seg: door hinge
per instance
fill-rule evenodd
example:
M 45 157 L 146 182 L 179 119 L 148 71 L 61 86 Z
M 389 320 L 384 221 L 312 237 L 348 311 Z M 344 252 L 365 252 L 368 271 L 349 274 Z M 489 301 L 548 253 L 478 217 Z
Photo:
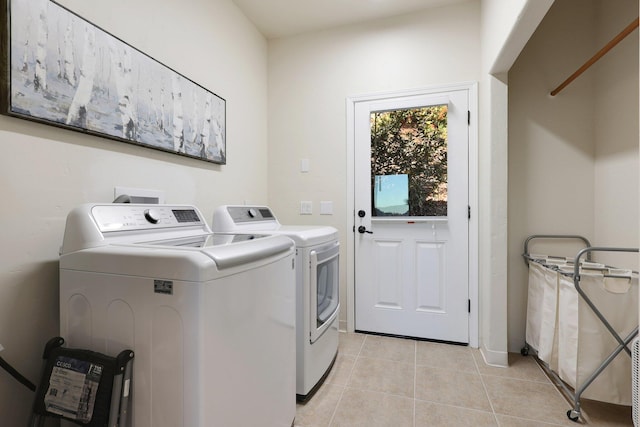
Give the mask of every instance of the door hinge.
M 469 204 L 468 206 L 468 219 L 472 218 L 471 217 L 471 209 Z
M 468 110 L 468 125 L 470 125 L 470 118 L 471 120 L 470 110 Z
M 471 302 L 469 298 L 468 300 L 468 313 L 472 312 L 471 311 Z

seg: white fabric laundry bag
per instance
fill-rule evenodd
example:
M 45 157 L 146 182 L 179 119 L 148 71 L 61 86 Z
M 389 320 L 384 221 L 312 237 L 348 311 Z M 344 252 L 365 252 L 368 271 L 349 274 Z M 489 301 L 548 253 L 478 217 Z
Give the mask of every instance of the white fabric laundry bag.
M 557 345 L 558 341 L 557 324 L 558 280 L 558 271 L 538 262 L 529 262 L 529 271 L 526 331 L 526 342 L 537 351 L 538 358 L 547 364 L 553 370 L 557 370 Z
M 536 262 L 529 262 L 528 292 L 525 335 L 526 343 L 537 351 L 540 343 L 540 333 L 542 325 L 542 308 L 544 297 L 544 286 L 545 276 L 544 272 L 545 268 L 540 264 Z
M 557 270 L 546 267 L 543 270 L 544 275 L 543 290 L 543 296 L 541 314 L 541 325 L 538 349 L 538 358 L 548 364 L 549 368 L 557 372 L 558 366 L 558 288 L 559 274 Z
M 573 388 L 580 387 L 619 344 L 575 289 L 573 278 L 559 275 L 558 327 L 558 373 L 561 379 Z M 607 278 L 601 273 L 581 272 L 580 286 L 611 325 L 623 339 L 631 333 L 638 324 L 638 278 L 635 274 L 625 278 Z M 631 405 L 631 359 L 623 350 L 600 374 L 580 397 L 617 404 Z

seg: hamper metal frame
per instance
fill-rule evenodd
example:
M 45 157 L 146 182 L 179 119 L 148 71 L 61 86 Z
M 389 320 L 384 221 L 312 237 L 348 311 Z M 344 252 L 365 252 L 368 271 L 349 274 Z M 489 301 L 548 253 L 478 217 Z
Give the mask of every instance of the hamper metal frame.
M 548 239 L 578 239 L 584 242 L 586 246 L 578 252 L 574 260 L 573 273 L 569 273 L 555 268 L 559 274 L 572 278 L 577 292 L 618 343 L 618 345 L 587 378 L 582 384 L 577 385 L 574 392 L 557 374 L 544 363 L 540 363 L 544 370 L 565 393 L 573 402 L 573 409 L 567 410 L 567 417 L 576 423 L 581 415 L 581 396 L 592 383 L 623 350 L 631 357 L 632 353 L 629 345 L 638 334 L 638 326 L 623 339 L 580 286 L 580 261 L 583 256 L 590 262 L 592 252 L 616 252 L 639 253 L 639 248 L 609 247 L 593 247 L 586 237 L 575 235 L 532 235 L 525 240 L 523 257 L 527 266 L 532 262 L 537 262 L 548 268 L 554 268 L 554 266 L 542 263 L 530 256 L 529 247 L 531 240 L 539 238 Z M 528 355 L 532 348 L 527 342 L 521 350 L 523 356 Z M 603 277 L 627 277 L 625 276 L 607 274 Z

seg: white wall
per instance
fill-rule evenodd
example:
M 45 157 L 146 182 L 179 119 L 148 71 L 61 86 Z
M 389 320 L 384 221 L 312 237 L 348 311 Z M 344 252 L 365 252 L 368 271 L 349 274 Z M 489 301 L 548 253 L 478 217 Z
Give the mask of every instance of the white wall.
M 557 0 L 509 72 L 509 217 L 509 349 L 516 352 L 524 343 L 524 315 L 526 311 L 527 269 L 522 259 L 523 243 L 527 236 L 534 234 L 580 234 L 592 239 L 593 234 L 594 131 L 593 120 L 593 73 L 586 74 L 554 98 L 548 94 L 593 53 L 595 17 L 592 2 L 581 2 L 585 7 L 576 7 L 577 0 Z
M 526 6 L 529 0 L 482 0 L 482 52 L 483 64 L 490 72 L 496 62 L 507 45 L 507 41 L 520 19 L 521 13 Z M 499 69 L 498 72 L 503 71 Z
M 594 245 L 637 246 L 638 165 L 638 40 L 636 32 L 553 98 L 548 94 L 637 16 L 637 3 L 633 0 L 622 0 L 614 3 L 601 0 L 557 0 L 509 72 L 509 228 L 508 323 L 509 351 L 518 351 L 524 343 L 527 282 L 527 270 L 521 256 L 525 237 L 534 234 L 579 234 L 589 238 Z M 563 248 L 559 255 L 575 254 L 577 246 Z M 533 246 L 534 251 L 541 252 L 554 250 L 547 246 Z
M 347 228 L 347 193 L 347 161 L 345 101 L 347 97 L 383 91 L 410 89 L 440 84 L 479 80 L 480 52 L 479 1 L 473 1 L 374 22 L 294 37 L 271 40 L 269 44 L 269 203 L 284 224 L 329 224 L 339 229 L 342 249 L 341 257 L 341 328 L 345 328 L 347 304 L 354 304 L 346 299 L 346 240 L 353 235 Z M 334 201 L 334 216 L 318 215 L 319 202 L 324 200 Z M 314 215 L 302 216 L 298 214 L 300 200 L 314 201 Z M 310 173 L 300 173 L 301 158 L 311 159 Z
M 209 219 L 216 205 L 250 200 L 260 203 L 267 202 L 267 43 L 230 0 L 195 0 L 178 4 L 170 0 L 152 0 L 93 2 L 66 0 L 62 4 L 227 100 L 227 166 L 221 166 L 162 152 L 99 138 L 4 116 L 0 117 L 0 196 L 3 206 L 0 215 L 0 239 L 4 247 L 0 261 L 0 344 L 5 347 L 2 356 L 34 382 L 39 376 L 42 350 L 47 339 L 58 334 L 58 249 L 62 239 L 66 214 L 72 207 L 85 202 L 111 202 L 115 185 L 166 190 L 167 203 L 196 203 Z M 6 427 L 26 426 L 33 394 L 0 369 L 0 424 Z
M 507 343 L 507 198 L 508 188 L 507 147 L 508 85 L 506 74 L 509 69 L 554 0 L 482 0 L 481 5 L 482 41 L 482 77 L 480 94 L 479 171 L 479 233 L 480 325 L 481 351 L 487 363 L 504 366 L 508 364 Z
M 596 142 L 594 192 L 594 244 L 605 246 L 637 247 L 640 239 L 637 221 L 639 197 L 638 174 L 638 33 L 637 29 L 592 67 L 596 81 L 594 99 L 594 135 Z M 638 3 L 634 0 L 618 0 L 613 4 L 604 0 L 599 0 L 596 5 L 596 13 L 598 17 L 596 37 L 597 51 L 638 16 Z M 623 263 L 637 269 L 637 255 L 603 255 L 599 259 L 613 265 Z

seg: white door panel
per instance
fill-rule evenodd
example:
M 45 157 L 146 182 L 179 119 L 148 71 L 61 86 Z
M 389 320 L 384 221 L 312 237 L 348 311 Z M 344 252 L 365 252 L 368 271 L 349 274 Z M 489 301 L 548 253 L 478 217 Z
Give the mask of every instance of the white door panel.
M 416 310 L 424 312 L 441 313 L 445 312 L 445 279 L 444 268 L 446 261 L 446 243 L 442 242 L 416 242 L 416 253 L 418 261 L 416 268 L 416 282 L 423 285 L 418 285 L 416 293 Z

